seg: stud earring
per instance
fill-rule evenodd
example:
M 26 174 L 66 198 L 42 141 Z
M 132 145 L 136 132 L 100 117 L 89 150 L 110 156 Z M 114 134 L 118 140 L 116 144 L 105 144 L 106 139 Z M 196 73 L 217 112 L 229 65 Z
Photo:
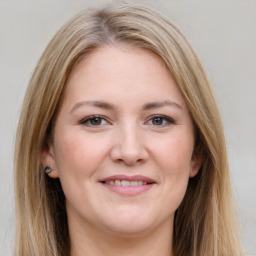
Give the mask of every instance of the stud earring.
M 48 174 L 52 172 L 52 171 L 49 165 L 46 165 L 44 169 L 45 173 Z

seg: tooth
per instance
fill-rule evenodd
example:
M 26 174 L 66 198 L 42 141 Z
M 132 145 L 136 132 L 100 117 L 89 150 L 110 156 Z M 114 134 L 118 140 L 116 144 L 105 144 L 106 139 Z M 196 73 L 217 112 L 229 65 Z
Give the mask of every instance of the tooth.
M 130 182 L 125 180 L 122 180 L 121 183 L 122 186 L 129 186 L 130 184 Z
M 116 186 L 120 186 L 121 184 L 120 180 L 115 180 L 115 184 Z
M 138 186 L 138 182 L 136 181 L 131 181 L 130 184 L 132 186 Z
M 147 182 L 145 181 L 135 181 L 119 180 L 112 180 L 110 181 L 106 181 L 105 183 L 109 185 L 122 186 L 126 187 L 129 186 L 136 186 L 147 185 Z

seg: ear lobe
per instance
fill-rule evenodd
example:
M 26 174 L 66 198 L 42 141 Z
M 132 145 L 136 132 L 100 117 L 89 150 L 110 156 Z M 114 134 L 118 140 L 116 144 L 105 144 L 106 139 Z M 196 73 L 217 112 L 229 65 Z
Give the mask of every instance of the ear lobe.
M 203 155 L 202 157 L 202 152 L 199 150 L 194 150 L 191 160 L 191 167 L 189 177 L 192 178 L 196 176 L 200 169 L 202 165 Z
M 50 146 L 45 146 L 42 151 L 41 154 L 40 159 L 41 157 L 41 163 L 45 170 L 46 165 L 47 166 L 49 166 L 51 170 L 51 172 L 47 172 L 47 175 L 51 178 L 57 178 L 59 177 L 58 172 L 56 167 L 55 158 L 53 147 L 52 145 Z

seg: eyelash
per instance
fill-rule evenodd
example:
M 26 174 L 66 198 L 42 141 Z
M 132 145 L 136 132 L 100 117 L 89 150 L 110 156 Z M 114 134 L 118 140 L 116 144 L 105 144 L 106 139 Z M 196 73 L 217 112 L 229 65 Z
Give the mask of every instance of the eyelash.
M 146 123 L 149 123 L 150 121 L 152 122 L 153 120 L 158 118 L 159 119 L 163 122 L 165 122 L 165 124 L 153 124 L 153 123 L 149 125 L 164 127 L 165 127 L 176 124 L 176 122 L 171 118 L 164 115 L 154 115 L 150 117 Z
M 100 115 L 91 115 L 93 116 L 89 116 L 81 120 L 80 123 L 81 124 L 91 127 L 99 127 L 103 125 L 101 124 L 103 120 L 107 123 L 109 124 L 111 123 L 107 121 L 106 118 Z M 96 125 L 91 123 L 94 119 L 95 122 L 95 119 L 99 119 L 100 120 L 100 124 Z M 106 125 L 105 123 L 104 125 Z
M 171 118 L 163 115 L 152 115 L 145 123 L 145 124 L 154 125 L 152 126 L 166 127 L 177 123 Z M 108 121 L 107 121 L 105 117 L 100 115 L 93 115 L 85 118 L 80 121 L 80 124 L 85 125 L 89 127 L 98 127 L 103 126 L 108 124 L 112 124 Z M 152 124 L 154 123 L 149 124 L 149 122 L 153 122 L 154 119 L 159 119 L 161 120 L 161 124 Z M 97 118 L 100 123 L 98 124 L 92 124 L 92 121 L 95 121 Z M 106 124 L 102 124 L 102 120 L 106 122 Z M 165 122 L 164 124 L 162 123 Z

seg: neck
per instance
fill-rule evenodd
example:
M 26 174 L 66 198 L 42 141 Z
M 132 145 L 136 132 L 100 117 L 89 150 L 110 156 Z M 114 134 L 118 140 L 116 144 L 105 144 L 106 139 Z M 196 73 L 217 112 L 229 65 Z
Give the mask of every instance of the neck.
M 70 235 L 71 249 L 70 256 L 80 256 L 84 255 L 89 256 L 114 256 L 118 255 L 127 256 L 139 255 L 148 256 L 172 256 L 172 225 L 173 221 L 169 221 L 164 223 L 157 229 L 149 232 L 145 232 L 138 234 L 129 234 L 129 235 L 105 233 L 101 231 L 95 232 L 95 229 L 91 229 L 90 226 L 86 225 L 86 229 L 80 225 L 75 228 L 75 225 L 70 225 Z

